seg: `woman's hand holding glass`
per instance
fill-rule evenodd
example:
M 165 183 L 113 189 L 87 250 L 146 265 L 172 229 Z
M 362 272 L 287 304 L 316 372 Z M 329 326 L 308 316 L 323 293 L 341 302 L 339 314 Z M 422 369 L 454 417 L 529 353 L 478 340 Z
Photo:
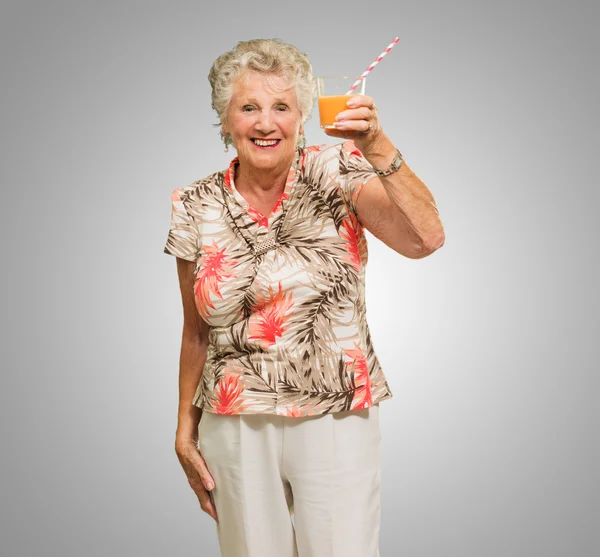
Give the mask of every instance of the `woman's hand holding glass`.
M 330 136 L 349 140 L 353 141 L 358 149 L 365 155 L 375 150 L 377 145 L 383 140 L 384 136 L 379 120 L 376 106 L 372 97 L 361 95 L 356 95 L 347 101 L 348 108 L 337 115 L 334 122 L 335 129 L 329 128 L 324 128 L 325 133 Z

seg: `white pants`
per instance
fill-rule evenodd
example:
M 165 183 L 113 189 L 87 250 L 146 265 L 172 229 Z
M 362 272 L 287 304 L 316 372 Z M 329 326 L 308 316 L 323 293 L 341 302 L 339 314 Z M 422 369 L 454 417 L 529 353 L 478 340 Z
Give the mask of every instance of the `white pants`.
M 212 496 L 218 515 L 217 533 L 222 557 L 379 557 L 378 546 L 380 523 L 380 444 L 379 405 L 366 409 L 299 418 L 270 415 L 220 415 L 203 411 L 199 426 L 199 448 L 216 483 Z

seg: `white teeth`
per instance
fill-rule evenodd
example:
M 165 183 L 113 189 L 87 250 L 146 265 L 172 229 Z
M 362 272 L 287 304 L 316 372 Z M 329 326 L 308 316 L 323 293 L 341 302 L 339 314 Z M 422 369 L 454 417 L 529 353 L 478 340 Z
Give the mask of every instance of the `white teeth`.
M 262 146 L 270 146 L 275 144 L 280 140 L 272 140 L 268 141 L 264 140 L 255 139 L 253 140 L 257 145 Z

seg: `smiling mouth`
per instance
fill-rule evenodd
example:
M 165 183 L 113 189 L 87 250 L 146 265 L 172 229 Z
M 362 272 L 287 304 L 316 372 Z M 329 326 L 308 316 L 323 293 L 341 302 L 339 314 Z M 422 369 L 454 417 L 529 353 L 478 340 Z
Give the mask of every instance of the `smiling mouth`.
M 273 148 L 277 146 L 280 142 L 281 140 L 279 139 L 273 140 L 251 139 L 252 142 L 257 146 L 261 148 Z

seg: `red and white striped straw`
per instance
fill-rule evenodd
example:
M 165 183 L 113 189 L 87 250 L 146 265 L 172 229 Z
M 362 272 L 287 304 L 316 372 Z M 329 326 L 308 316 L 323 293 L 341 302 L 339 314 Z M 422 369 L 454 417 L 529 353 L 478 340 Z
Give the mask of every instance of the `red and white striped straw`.
M 365 78 L 373 69 L 383 58 L 395 45 L 395 44 L 399 42 L 399 37 L 396 37 L 380 55 L 365 71 L 350 88 L 346 94 L 350 95 L 353 90 L 359 85 L 361 80 Z

